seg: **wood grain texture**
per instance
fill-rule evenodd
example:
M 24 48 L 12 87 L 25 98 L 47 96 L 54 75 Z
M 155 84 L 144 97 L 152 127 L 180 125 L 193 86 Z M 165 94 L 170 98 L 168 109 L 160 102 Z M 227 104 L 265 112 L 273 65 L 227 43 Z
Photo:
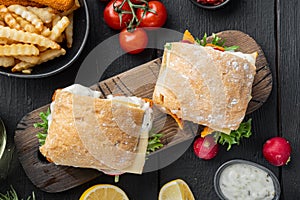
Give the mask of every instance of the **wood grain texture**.
M 102 174 L 94 170 L 81 169 L 69 167 L 59 166 L 44 161 L 38 150 L 38 142 L 36 135 L 39 130 L 34 128 L 33 124 L 40 121 L 39 114 L 41 111 L 45 112 L 49 106 L 49 104 L 26 115 L 20 122 L 17 127 L 15 135 L 15 142 L 20 161 L 27 175 L 39 189 L 49 192 L 60 192 L 77 186 L 87 182 Z M 93 89 L 101 92 L 104 98 L 111 94 L 113 95 L 136 96 L 144 98 L 152 98 L 152 96 L 159 72 L 161 63 L 161 57 L 101 82 L 91 87 Z M 162 140 L 164 144 L 164 148 L 154 154 L 150 155 L 146 162 L 145 169 L 146 172 L 165 167 L 181 156 L 191 143 L 198 130 L 198 125 L 190 125 L 194 128 L 187 128 L 181 131 L 174 120 L 170 117 L 158 111 L 158 109 L 154 109 L 154 122 L 153 126 L 156 131 L 164 133 Z M 240 51 L 247 53 L 258 52 L 257 63 L 257 73 L 255 77 L 253 89 L 253 99 L 256 101 L 251 101 L 249 105 L 248 113 L 252 112 L 259 108 L 267 99 L 272 89 L 272 76 L 265 57 L 259 45 L 249 36 L 242 32 L 232 30 L 218 33 L 218 35 L 227 40 L 226 44 L 230 46 L 234 44 L 240 46 Z M 182 143 L 186 143 L 185 146 L 171 150 L 167 149 Z M 164 158 L 163 162 L 156 162 L 157 157 Z M 165 152 L 166 150 L 176 152 L 172 154 Z
M 180 1 L 180 5 L 172 5 L 174 1 L 168 0 L 166 5 L 169 12 L 170 17 L 167 23 L 167 27 L 181 31 L 188 29 L 192 34 L 201 38 L 205 32 L 209 35 L 224 30 L 240 30 L 248 34 L 255 39 L 262 48 L 268 61 L 270 70 L 272 71 L 273 83 L 272 91 L 270 96 L 265 104 L 257 110 L 246 117 L 253 119 L 253 133 L 250 139 L 243 140 L 239 146 L 234 146 L 230 151 L 226 151 L 226 147 L 221 147 L 217 157 L 212 160 L 204 161 L 198 158 L 194 154 L 191 146 L 182 157 L 167 167 L 159 171 L 160 177 L 160 187 L 168 181 L 178 178 L 184 179 L 189 185 L 194 194 L 196 199 L 202 199 L 213 200 L 218 199 L 213 186 L 213 176 L 219 166 L 229 160 L 237 158 L 253 161 L 263 165 L 270 169 L 280 178 L 280 174 L 279 169 L 270 165 L 262 156 L 261 149 L 264 142 L 267 138 L 278 135 L 277 124 L 277 102 L 276 53 L 276 28 L 274 23 L 276 22 L 275 14 L 275 1 L 265 1 L 261 0 L 255 1 L 248 1 L 232 0 L 223 8 L 219 10 L 213 11 L 203 9 L 193 6 L 189 1 Z
M 9 143 L 14 144 L 14 135 L 17 123 L 21 120 L 24 115 L 44 105 L 48 104 L 51 100 L 51 96 L 56 89 L 65 87 L 74 83 L 78 69 L 85 58 L 92 49 L 103 40 L 117 33 L 117 32 L 107 27 L 102 18 L 104 8 L 106 4 L 100 1 L 86 0 L 88 5 L 90 16 L 90 33 L 86 44 L 78 59 L 67 69 L 53 76 L 41 79 L 22 79 L 9 77 L 0 75 L 0 89 L 1 93 L 0 98 L 0 114 L 3 119 L 7 129 Z M 34 191 L 38 199 L 50 199 L 52 200 L 71 199 L 69 200 L 78 199 L 81 193 L 92 183 L 102 183 L 109 182 L 113 183 L 113 177 L 107 176 L 103 176 L 99 179 L 94 179 L 94 182 L 90 182 L 85 185 L 55 194 L 51 194 L 38 189 L 31 181 L 28 177 L 19 161 L 16 150 L 10 166 L 8 177 L 0 183 L 0 192 L 5 193 L 12 185 L 21 197 L 25 197 L 29 195 Z M 155 51 L 150 49 L 137 56 L 125 55 L 114 62 L 106 71 L 103 78 L 107 78 L 120 73 L 140 64 L 153 59 L 153 52 Z M 147 196 L 152 199 L 156 198 L 157 188 L 155 187 L 157 180 L 157 172 L 154 172 L 150 175 L 141 177 L 139 176 L 127 176 L 120 181 L 118 185 L 126 189 L 131 187 L 127 184 L 131 179 L 134 180 L 136 185 L 132 184 L 132 186 L 145 185 L 149 182 L 152 187 L 148 188 Z M 139 197 L 139 192 L 132 189 L 131 196 Z M 113 66 L 121 66 L 116 68 Z
M 280 94 L 279 98 L 280 104 L 279 111 L 280 109 L 280 122 L 279 127 L 280 135 L 290 141 L 293 150 L 290 163 L 282 168 L 282 187 L 283 193 L 282 198 L 287 200 L 290 199 L 300 199 L 300 193 L 298 188 L 300 187 L 300 178 L 299 170 L 300 166 L 299 157 L 300 139 L 299 137 L 300 127 L 300 61 L 299 57 L 300 51 L 300 42 L 298 38 L 300 37 L 300 15 L 299 10 L 300 6 L 300 2 L 296 0 L 293 0 L 288 2 L 278 1 L 278 13 L 279 25 L 278 40 L 279 44 L 278 55 L 279 62 L 278 69 L 279 88 Z
M 113 183 L 113 177 L 103 175 L 75 188 L 60 193 L 47 193 L 35 187 L 25 173 L 15 152 L 7 179 L 0 181 L 0 192 L 5 193 L 12 184 L 20 197 L 24 199 L 34 191 L 37 199 L 54 200 L 69 200 L 78 199 L 84 190 L 95 184 L 104 183 L 114 184 L 122 188 L 132 200 L 155 200 L 162 185 L 168 181 L 177 178 L 183 178 L 189 185 L 197 199 L 213 200 L 218 199 L 213 187 L 213 176 L 218 166 L 231 159 L 240 158 L 253 161 L 263 165 L 275 172 L 281 183 L 282 191 L 282 199 L 299 199 L 298 189 L 300 184 L 299 161 L 299 124 L 299 69 L 299 25 L 299 2 L 295 0 L 286 1 L 278 0 L 273 1 L 257 0 L 253 1 L 239 0 L 231 0 L 224 8 L 213 11 L 205 10 L 197 7 L 187 0 L 176 1 L 172 0 L 162 0 L 168 11 L 168 20 L 164 27 L 181 32 L 188 28 L 192 34 L 201 38 L 205 32 L 209 34 L 225 30 L 240 30 L 250 35 L 260 44 L 267 58 L 273 79 L 273 89 L 267 101 L 263 106 L 249 115 L 253 120 L 253 134 L 249 140 L 244 140 L 239 146 L 233 147 L 228 153 L 223 147 L 215 159 L 208 161 L 203 161 L 196 158 L 191 147 L 175 162 L 161 170 L 140 175 L 127 174 L 122 175 L 119 183 Z M 55 89 L 65 87 L 73 83 L 78 69 L 86 56 L 96 45 L 118 32 L 108 28 L 103 19 L 103 11 L 106 4 L 99 1 L 87 0 L 90 16 L 90 33 L 85 47 L 78 60 L 66 70 L 54 76 L 37 80 L 29 80 L 0 76 L 0 114 L 6 125 L 9 143 L 13 144 L 14 132 L 17 124 L 24 115 L 50 102 L 52 94 Z M 293 148 L 292 160 L 289 165 L 280 168 L 270 165 L 262 156 L 261 149 L 265 140 L 276 135 L 281 135 L 290 140 Z M 160 51 L 148 50 L 138 55 L 126 55 L 115 61 L 106 71 L 102 79 L 103 80 L 123 72 L 157 57 Z M 281 92 L 276 92 L 278 87 Z

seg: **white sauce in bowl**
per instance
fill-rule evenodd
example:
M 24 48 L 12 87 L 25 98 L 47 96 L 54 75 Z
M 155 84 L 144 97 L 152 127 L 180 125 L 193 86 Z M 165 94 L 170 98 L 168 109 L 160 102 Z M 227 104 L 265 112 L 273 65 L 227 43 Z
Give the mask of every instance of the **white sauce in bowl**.
M 223 194 L 227 199 L 232 200 L 236 199 L 251 200 L 272 200 L 275 196 L 275 189 L 274 184 L 272 178 L 268 173 L 261 169 L 257 167 L 248 164 L 240 163 L 236 163 L 238 164 L 233 164 L 225 168 L 222 172 L 220 176 L 219 182 L 219 186 Z

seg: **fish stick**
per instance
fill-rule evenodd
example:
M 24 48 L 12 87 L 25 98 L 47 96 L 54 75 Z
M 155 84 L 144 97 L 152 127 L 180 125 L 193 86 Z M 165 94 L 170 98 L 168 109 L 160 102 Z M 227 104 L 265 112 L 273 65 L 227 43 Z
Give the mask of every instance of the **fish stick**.
M 0 26 L 0 36 L 1 38 L 5 38 L 20 42 L 34 44 L 45 47 L 53 49 L 59 49 L 61 48 L 60 45 L 53 41 L 41 35 L 38 35 L 38 34 L 21 31 L 15 30 L 16 29 L 11 29 L 7 27 Z
M 65 11 L 71 9 L 74 4 L 74 0 L 59 0 L 61 1 L 53 0 L 31 0 L 34 2 L 44 5 L 48 6 L 61 11 Z
M 8 6 L 16 4 L 24 6 L 29 6 L 40 7 L 44 7 L 44 6 L 38 3 L 32 1 L 26 0 L 0 0 L 0 4 L 3 5 Z

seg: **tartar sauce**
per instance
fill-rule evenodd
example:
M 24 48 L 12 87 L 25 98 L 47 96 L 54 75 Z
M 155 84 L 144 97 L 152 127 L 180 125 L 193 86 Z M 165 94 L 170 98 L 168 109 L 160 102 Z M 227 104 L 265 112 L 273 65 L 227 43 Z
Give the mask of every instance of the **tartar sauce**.
M 223 170 L 220 176 L 220 180 L 219 182 L 221 191 L 226 198 L 230 200 L 238 199 L 249 200 L 272 200 L 275 195 L 275 189 L 273 181 L 270 175 L 266 172 L 261 169 L 251 165 L 247 164 L 237 163 L 239 164 L 234 164 L 227 167 Z

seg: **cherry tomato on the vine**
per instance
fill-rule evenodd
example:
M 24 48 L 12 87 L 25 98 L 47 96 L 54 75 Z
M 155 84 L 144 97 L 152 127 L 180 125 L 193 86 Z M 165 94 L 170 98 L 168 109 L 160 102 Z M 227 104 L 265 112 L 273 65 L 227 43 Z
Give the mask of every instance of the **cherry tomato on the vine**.
M 129 4 L 126 1 L 123 5 L 121 9 L 117 8 L 122 4 L 123 0 L 111 0 L 106 6 L 104 10 L 104 19 L 107 25 L 113 29 L 117 30 L 121 30 L 127 26 L 127 24 L 129 24 L 133 16 L 131 13 L 127 14 L 120 14 L 122 15 L 122 19 L 120 22 L 120 18 L 119 16 L 120 12 L 125 11 L 131 11 Z
M 150 12 L 146 10 L 146 12 L 144 16 L 144 10 L 140 8 L 138 9 L 136 14 L 139 21 L 140 19 L 141 21 L 139 25 L 141 27 L 162 27 L 165 23 L 167 19 L 167 11 L 164 5 L 159 1 L 149 1 L 148 4 Z
M 137 54 L 143 51 L 146 47 L 148 43 L 148 37 L 146 32 L 141 28 L 136 28 L 135 30 L 129 31 L 126 29 L 122 30 L 119 36 L 119 39 L 120 45 L 122 49 L 130 54 Z

